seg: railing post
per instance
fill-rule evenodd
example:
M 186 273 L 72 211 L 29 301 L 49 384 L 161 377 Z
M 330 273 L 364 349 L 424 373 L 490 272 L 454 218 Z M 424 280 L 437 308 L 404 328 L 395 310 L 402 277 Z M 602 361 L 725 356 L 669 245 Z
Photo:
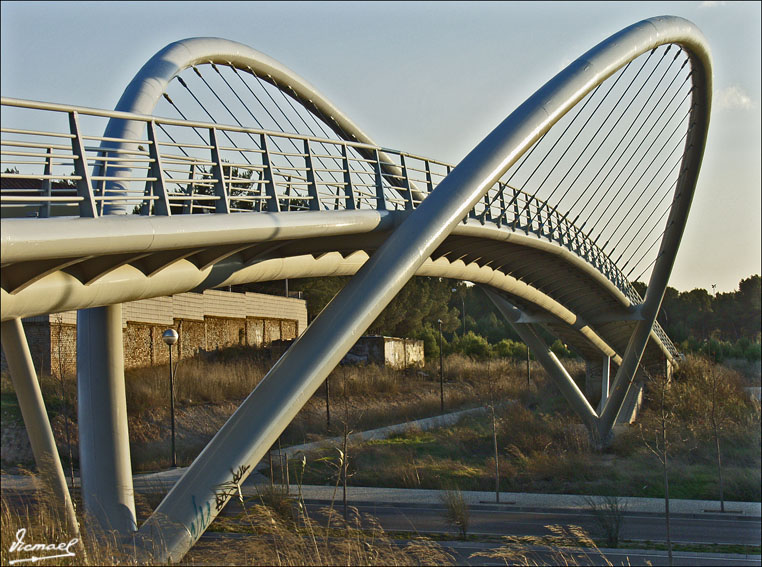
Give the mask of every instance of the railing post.
M 381 168 L 379 153 L 377 148 L 375 151 L 375 162 L 374 166 L 375 172 L 376 196 L 376 206 L 377 210 L 386 210 L 386 204 L 383 186 L 383 176 Z
M 155 181 L 152 182 L 153 188 L 152 194 L 157 198 L 154 209 L 156 215 L 171 216 L 170 204 L 164 180 L 163 168 L 156 134 L 155 121 L 152 120 L 147 123 L 147 128 L 149 152 L 149 156 L 152 160 L 149 169 L 149 173 L 148 177 L 154 177 Z
M 486 222 L 492 222 L 491 206 L 491 202 L 489 196 L 489 192 L 484 194 L 484 202 L 485 208 L 484 212 L 481 216 L 481 221 L 483 225 Z
M 320 206 L 313 166 L 312 153 L 308 139 L 304 139 L 304 145 L 305 161 L 307 184 L 308 194 L 310 197 L 310 210 L 319 210 Z
M 345 209 L 355 210 L 356 206 L 354 191 L 351 179 L 350 169 L 348 155 L 348 149 L 346 144 L 342 144 L 342 161 L 344 172 L 344 191 L 346 196 L 345 203 Z
M 72 151 L 75 158 L 73 161 L 75 174 L 81 178 L 77 182 L 77 195 L 83 199 L 79 202 L 79 213 L 81 217 L 94 218 L 98 217 L 95 203 L 87 159 L 79 126 L 78 115 L 77 111 L 69 111 L 69 115 L 70 133 L 74 136 L 72 139 Z
M 223 169 L 216 130 L 216 128 L 212 127 L 209 130 L 211 150 L 212 172 L 215 178 L 214 192 L 218 198 L 215 204 L 215 213 L 230 213 L 229 197 Z
M 503 222 L 507 223 L 507 214 L 504 195 L 505 185 L 498 183 L 499 191 L 500 215 L 498 216 L 497 223 L 498 228 L 502 227 Z
M 51 197 L 52 195 L 51 189 L 52 185 L 51 180 L 49 177 L 52 173 L 52 148 L 48 147 L 47 152 L 48 155 L 45 162 L 44 171 L 45 178 L 42 183 L 42 190 L 43 196 Z M 42 204 L 39 210 L 39 217 L 46 218 L 50 216 L 51 210 L 51 201 L 49 200 Z
M 430 193 L 434 190 L 432 177 L 430 164 L 430 160 L 425 160 L 426 183 L 427 185 L 427 192 Z
M 405 190 L 405 210 L 412 210 L 414 207 L 412 193 L 410 189 L 410 185 L 408 173 L 406 165 L 405 158 L 404 154 L 400 153 L 401 166 L 403 181 L 403 187 Z
M 514 208 L 514 213 L 512 225 L 512 229 L 516 229 L 517 223 L 520 229 L 520 216 L 518 204 L 518 199 L 519 193 L 517 189 L 512 187 L 513 195 L 512 199 Z
M 194 182 L 195 174 L 196 164 L 191 162 L 189 170 L 189 181 L 186 195 L 192 198 L 195 191 L 195 180 Z M 194 199 L 190 198 L 184 201 L 182 211 L 183 214 L 193 214 L 193 200 Z
M 261 133 L 261 145 L 263 152 L 262 157 L 264 169 L 263 174 L 265 181 L 265 191 L 268 197 L 267 202 L 267 210 L 271 212 L 280 212 L 280 204 L 278 200 L 274 180 L 274 178 L 266 135 Z

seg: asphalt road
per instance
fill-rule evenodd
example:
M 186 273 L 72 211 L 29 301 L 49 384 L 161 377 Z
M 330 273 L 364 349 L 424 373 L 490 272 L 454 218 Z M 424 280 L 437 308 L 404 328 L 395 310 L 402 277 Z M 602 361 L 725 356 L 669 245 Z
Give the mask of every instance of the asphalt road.
M 580 526 L 595 536 L 603 535 L 592 514 L 582 512 L 556 511 L 523 511 L 504 506 L 470 506 L 470 522 L 469 533 L 473 535 L 516 535 L 539 536 L 552 534 L 545 526 L 555 524 Z M 762 525 L 759 518 L 744 518 L 730 514 L 701 514 L 691 515 L 679 514 L 671 517 L 671 533 L 673 543 L 739 545 L 760 546 Z M 419 504 L 413 505 L 364 503 L 352 502 L 363 516 L 369 514 L 376 518 L 386 531 L 407 531 L 425 533 L 449 533 L 454 535 L 454 530 L 447 525 L 443 517 L 443 506 L 433 504 Z M 624 519 L 621 534 L 621 540 L 662 542 L 666 541 L 664 515 L 649 513 L 626 513 Z M 307 500 L 309 510 L 314 513 L 326 503 Z
M 571 550 L 564 553 L 564 557 L 573 559 L 559 558 L 558 552 L 534 551 L 527 556 L 530 561 L 538 565 L 555 565 L 564 564 L 614 566 L 660 566 L 669 564 L 666 551 L 652 551 L 625 549 L 606 549 L 602 551 L 605 557 L 599 553 L 576 550 Z M 717 554 L 706 554 L 690 552 L 674 552 L 673 557 L 673 566 L 699 567 L 710 566 L 745 567 L 760 566 L 759 556 L 749 558 L 739 555 Z M 474 553 L 483 552 L 491 547 L 489 544 L 455 543 L 442 543 L 443 547 L 452 554 L 456 565 L 471 566 L 511 565 L 510 561 L 498 558 L 473 557 Z

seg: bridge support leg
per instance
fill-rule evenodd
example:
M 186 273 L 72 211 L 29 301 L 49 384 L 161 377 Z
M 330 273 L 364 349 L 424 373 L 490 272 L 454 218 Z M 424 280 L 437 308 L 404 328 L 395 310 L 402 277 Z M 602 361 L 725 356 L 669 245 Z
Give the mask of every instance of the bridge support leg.
M 604 356 L 602 362 L 601 385 L 601 398 L 598 407 L 598 413 L 602 412 L 608 398 L 609 388 L 610 364 L 610 357 Z
M 548 347 L 544 340 L 539 336 L 530 324 L 520 324 L 516 322 L 520 316 L 519 310 L 510 304 L 498 294 L 483 286 L 482 287 L 486 294 L 516 331 L 537 359 L 560 390 L 567 401 L 583 421 L 593 436 L 597 431 L 597 414 L 574 381 L 552 351 Z
M 618 425 L 623 424 L 630 424 L 634 422 L 637 416 L 643 401 L 643 395 L 647 379 L 641 370 L 639 370 L 623 401 L 621 410 L 619 412 L 615 423 Z
M 59 506 L 62 519 L 64 519 L 71 534 L 75 537 L 79 537 L 79 529 L 71 497 L 66 482 L 51 426 L 48 417 L 21 320 L 17 318 L 1 323 L 2 346 L 5 353 L 13 385 L 38 469 L 43 479 L 54 495 Z
M 77 316 L 77 339 L 78 407 L 80 450 L 80 471 L 85 512 L 104 530 L 116 530 L 124 534 L 136 531 L 136 520 L 129 443 L 124 374 L 121 303 L 111 306 L 80 310 Z

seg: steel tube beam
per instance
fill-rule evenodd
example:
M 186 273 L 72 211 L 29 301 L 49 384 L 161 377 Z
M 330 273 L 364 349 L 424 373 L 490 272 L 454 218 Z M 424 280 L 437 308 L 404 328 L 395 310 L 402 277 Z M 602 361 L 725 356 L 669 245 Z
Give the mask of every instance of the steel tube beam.
M 124 375 L 122 324 L 122 305 L 116 304 L 105 307 L 81 310 L 77 314 L 78 415 L 80 447 L 80 473 L 85 511 L 105 530 L 116 530 L 125 535 L 137 529 L 131 466 Z
M 617 372 L 609 398 L 601 416 L 599 427 L 602 438 L 608 436 L 628 391 L 631 387 L 639 364 L 662 302 L 687 220 L 703 157 L 710 116 L 712 92 L 712 66 L 708 49 L 700 33 L 696 31 L 698 41 L 694 40 L 688 43 L 693 78 L 692 105 L 689 128 L 686 138 L 683 162 L 681 166 L 674 198 L 661 244 L 641 310 L 642 320 L 638 322 L 624 354 L 622 363 Z
M 602 362 L 601 389 L 601 397 L 598 409 L 599 413 L 602 412 L 608 398 L 610 382 L 610 357 L 603 357 Z
M 14 388 L 38 469 L 44 481 L 50 489 L 69 530 L 74 537 L 79 537 L 79 528 L 72 501 L 66 481 L 53 434 L 21 320 L 17 318 L 1 323 L 2 338 L 2 347 L 5 354 Z
M 82 256 L 150 252 L 216 245 L 263 242 L 365 233 L 391 229 L 396 222 L 401 222 L 402 215 L 384 211 L 366 210 L 294 212 L 276 214 L 264 212 L 223 215 L 125 216 L 106 216 L 95 219 L 56 217 L 25 222 L 29 219 L 3 219 L 3 230 L 0 236 L 0 254 L 4 266 L 12 263 L 57 258 L 69 258 L 74 254 Z
M 275 365 L 194 462 L 141 529 L 143 535 L 156 542 L 157 531 L 166 547 L 154 556 L 159 562 L 178 561 L 200 536 L 231 496 L 221 489 L 232 482 L 242 482 L 287 425 L 357 339 L 437 247 L 497 180 L 558 120 L 591 90 L 635 57 L 663 43 L 677 41 L 704 47 L 695 26 L 679 18 L 656 18 L 630 26 L 592 49 L 546 84 L 505 120 L 459 164 L 383 244 Z
M 506 300 L 486 286 L 481 286 L 485 293 L 504 317 L 511 325 L 541 364 L 572 408 L 582 420 L 594 436 L 597 432 L 597 414 L 574 381 L 552 351 L 548 347 L 544 340 L 538 335 L 531 324 L 516 324 L 522 314 L 520 310 L 509 304 Z

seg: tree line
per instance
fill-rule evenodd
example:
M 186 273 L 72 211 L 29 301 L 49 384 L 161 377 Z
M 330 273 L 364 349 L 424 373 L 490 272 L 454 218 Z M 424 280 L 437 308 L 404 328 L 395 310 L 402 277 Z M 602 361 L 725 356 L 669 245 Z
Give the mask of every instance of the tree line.
M 443 349 L 445 354 L 457 352 L 477 357 L 500 356 L 514 358 L 526 357 L 526 348 L 512 328 L 499 314 L 490 301 L 479 288 L 456 280 L 428 277 L 416 277 L 406 284 L 397 296 L 369 327 L 368 334 L 373 334 L 424 339 L 426 356 L 439 356 L 439 320 L 441 324 Z M 719 360 L 729 357 L 758 360 L 760 356 L 760 323 L 762 316 L 760 309 L 760 275 L 755 275 L 740 281 L 737 291 L 713 294 L 704 289 L 681 292 L 671 287 L 667 288 L 658 320 L 681 351 L 706 353 Z M 292 291 L 300 291 L 307 302 L 308 316 L 311 321 L 348 281 L 348 277 L 289 279 L 288 288 Z M 275 294 L 284 294 L 285 282 L 269 282 L 245 286 L 247 290 Z M 558 356 L 573 356 L 560 341 L 554 341 L 548 334 L 547 339 Z M 646 285 L 638 282 L 634 286 L 642 297 L 645 293 Z

